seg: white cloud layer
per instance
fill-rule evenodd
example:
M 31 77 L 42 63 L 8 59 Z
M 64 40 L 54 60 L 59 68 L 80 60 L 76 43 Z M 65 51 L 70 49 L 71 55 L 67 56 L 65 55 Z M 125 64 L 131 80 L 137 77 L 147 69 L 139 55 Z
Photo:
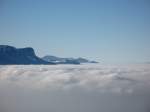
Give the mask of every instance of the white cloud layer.
M 89 65 L 36 65 L 31 65 L 23 66 L 19 65 L 5 66 L 0 66 L 0 112 L 150 112 L 150 64 L 128 65 L 115 65 L 111 66 L 105 65 L 106 66 L 98 65 L 91 64 Z

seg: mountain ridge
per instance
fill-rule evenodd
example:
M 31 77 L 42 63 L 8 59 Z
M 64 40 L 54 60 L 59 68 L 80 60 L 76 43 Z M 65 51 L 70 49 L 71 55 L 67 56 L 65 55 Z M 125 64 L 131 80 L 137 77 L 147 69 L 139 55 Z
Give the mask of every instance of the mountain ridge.
M 79 57 L 80 58 L 63 58 L 55 56 L 49 55 L 47 55 L 41 58 L 44 60 L 50 62 L 54 62 L 58 64 L 69 64 L 74 63 L 75 64 L 88 63 L 99 63 L 95 61 L 91 61 L 87 59 Z
M 73 64 L 90 63 L 98 63 L 94 61 L 90 61 L 84 58 L 62 58 L 54 56 L 52 56 L 48 55 L 41 58 L 36 55 L 34 49 L 32 47 L 18 48 L 12 46 L 6 45 L 0 45 L 0 65 L 16 65 L 14 64 L 21 65 L 27 65 L 32 64 L 36 65 L 41 64 L 47 65 L 62 64 Z
M 12 46 L 4 45 L 0 45 L 0 64 L 2 65 L 6 65 L 11 64 L 9 65 L 16 64 L 20 64 L 18 65 L 23 64 L 23 65 L 34 64 L 56 64 L 54 63 L 53 63 L 45 61 L 37 56 L 36 55 L 33 48 L 29 47 L 23 48 L 16 48 Z

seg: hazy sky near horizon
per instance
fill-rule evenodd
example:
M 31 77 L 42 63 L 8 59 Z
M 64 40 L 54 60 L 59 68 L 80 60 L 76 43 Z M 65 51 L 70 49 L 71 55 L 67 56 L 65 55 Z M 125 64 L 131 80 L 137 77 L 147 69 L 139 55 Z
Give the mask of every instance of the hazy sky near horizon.
M 34 48 L 38 56 L 43 56 L 47 54 L 65 57 L 83 57 L 91 59 L 97 60 L 108 63 L 130 63 L 145 62 L 150 61 L 150 0 L 0 0 L 0 44 L 4 44 L 11 45 L 17 47 L 25 47 L 30 46 Z

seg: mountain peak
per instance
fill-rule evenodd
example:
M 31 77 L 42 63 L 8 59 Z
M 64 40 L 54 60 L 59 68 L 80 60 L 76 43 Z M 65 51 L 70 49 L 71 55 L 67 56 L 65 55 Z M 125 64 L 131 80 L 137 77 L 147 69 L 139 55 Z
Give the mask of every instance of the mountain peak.
M 45 61 L 38 57 L 36 55 L 33 48 L 29 47 L 23 48 L 16 48 L 12 46 L 4 45 L 0 45 L 0 64 L 55 64 L 50 62 Z

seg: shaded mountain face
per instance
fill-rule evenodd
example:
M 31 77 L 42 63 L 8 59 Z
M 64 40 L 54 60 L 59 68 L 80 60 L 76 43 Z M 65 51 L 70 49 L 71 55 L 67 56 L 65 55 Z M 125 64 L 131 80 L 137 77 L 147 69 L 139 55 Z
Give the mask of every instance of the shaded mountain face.
M 53 62 L 59 64 L 74 64 L 87 63 L 99 63 L 95 61 L 90 61 L 86 59 L 82 58 L 62 58 L 54 56 L 46 55 L 48 56 L 44 56 L 42 59 L 49 62 Z
M 14 47 L 6 45 L 0 45 L 0 64 L 53 64 L 55 63 L 48 62 L 43 60 L 35 55 L 34 49 L 29 47 L 25 48 L 20 48 L 18 49 Z
M 82 58 L 76 58 L 78 59 L 74 59 L 80 62 L 81 63 L 86 63 L 91 62 L 89 60 Z
M 57 64 L 79 64 L 81 63 L 76 60 L 72 58 L 62 58 L 54 56 L 46 55 L 48 56 L 44 56 L 42 59 L 49 62 L 53 62 Z
M 63 61 L 65 60 L 65 58 L 61 58 L 54 56 L 46 55 L 48 56 L 44 56 L 42 59 L 46 61 L 50 62 Z

